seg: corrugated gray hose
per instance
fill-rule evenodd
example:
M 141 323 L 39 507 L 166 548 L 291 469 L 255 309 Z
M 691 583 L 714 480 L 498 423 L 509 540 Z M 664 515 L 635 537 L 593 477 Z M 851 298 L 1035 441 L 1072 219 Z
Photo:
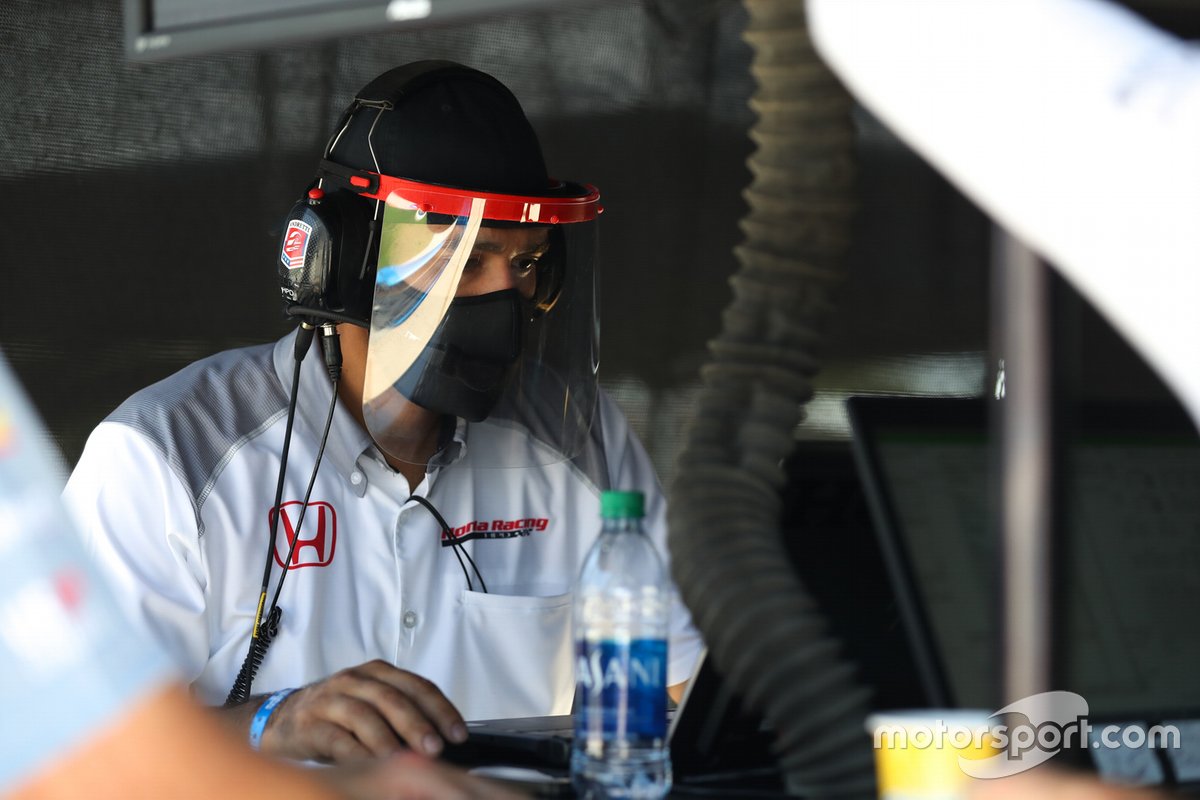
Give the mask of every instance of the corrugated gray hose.
M 747 240 L 735 250 L 741 268 L 731 279 L 734 298 L 723 314 L 723 331 L 710 345 L 711 359 L 701 372 L 704 388 L 670 494 L 669 517 L 673 575 L 707 643 L 716 666 L 751 708 L 763 713 L 777 733 L 776 752 L 789 792 L 814 797 L 873 796 L 874 786 L 870 740 L 864 730 L 869 692 L 855 681 L 853 666 L 841 657 L 839 642 L 827 634 L 825 619 L 790 566 L 780 533 L 782 464 L 789 455 L 819 361 L 813 355 L 848 241 L 853 208 L 854 142 L 850 97 L 813 51 L 801 0 L 743 0 L 750 16 L 744 39 L 755 49 L 752 70 L 759 84 L 750 106 L 760 115 L 750 134 L 758 147 L 748 163 L 754 178 L 745 195 L 751 208 L 741 225 Z

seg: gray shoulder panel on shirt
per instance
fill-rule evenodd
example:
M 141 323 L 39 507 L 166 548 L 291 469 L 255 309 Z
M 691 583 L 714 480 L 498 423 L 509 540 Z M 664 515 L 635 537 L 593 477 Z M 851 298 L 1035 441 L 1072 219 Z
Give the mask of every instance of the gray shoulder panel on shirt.
M 159 451 L 186 488 L 193 504 L 199 535 L 204 534 L 201 512 L 202 505 L 224 467 L 243 444 L 260 434 L 286 413 L 288 398 L 276 375 L 272 360 L 273 344 L 264 344 L 220 353 L 193 363 L 171 376 L 136 393 L 116 409 L 105 421 L 129 426 L 148 439 Z
M 587 442 L 582 451 L 574 456 L 570 461 L 571 468 L 598 494 L 612 488 L 607 454 L 605 446 L 604 415 L 602 411 L 602 398 L 598 399 Z

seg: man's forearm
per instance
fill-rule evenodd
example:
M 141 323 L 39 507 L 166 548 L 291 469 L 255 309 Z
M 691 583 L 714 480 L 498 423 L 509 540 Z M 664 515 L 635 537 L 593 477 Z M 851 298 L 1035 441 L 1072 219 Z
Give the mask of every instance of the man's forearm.
M 248 742 L 251 723 L 256 712 L 270 695 L 254 695 L 242 704 L 231 706 L 219 706 L 212 709 L 222 725 L 239 737 L 243 742 Z

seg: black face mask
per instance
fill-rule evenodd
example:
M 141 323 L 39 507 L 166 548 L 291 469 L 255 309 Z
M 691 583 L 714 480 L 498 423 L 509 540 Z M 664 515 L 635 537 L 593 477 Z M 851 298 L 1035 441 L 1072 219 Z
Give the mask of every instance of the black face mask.
M 521 321 L 522 299 L 516 288 L 480 295 L 454 299 L 438 331 L 413 364 L 393 386 L 410 401 L 427 409 L 477 422 L 486 418 L 494 408 L 509 380 L 522 349 Z

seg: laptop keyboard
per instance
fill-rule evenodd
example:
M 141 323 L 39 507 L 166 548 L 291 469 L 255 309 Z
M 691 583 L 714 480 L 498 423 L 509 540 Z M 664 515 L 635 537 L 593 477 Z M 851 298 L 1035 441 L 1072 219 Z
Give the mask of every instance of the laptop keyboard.
M 497 732 L 472 731 L 467 741 L 461 744 L 448 743 L 442 753 L 442 759 L 461 766 L 511 765 L 564 770 L 569 768 L 571 753 L 571 740 L 569 736 L 538 733 Z

